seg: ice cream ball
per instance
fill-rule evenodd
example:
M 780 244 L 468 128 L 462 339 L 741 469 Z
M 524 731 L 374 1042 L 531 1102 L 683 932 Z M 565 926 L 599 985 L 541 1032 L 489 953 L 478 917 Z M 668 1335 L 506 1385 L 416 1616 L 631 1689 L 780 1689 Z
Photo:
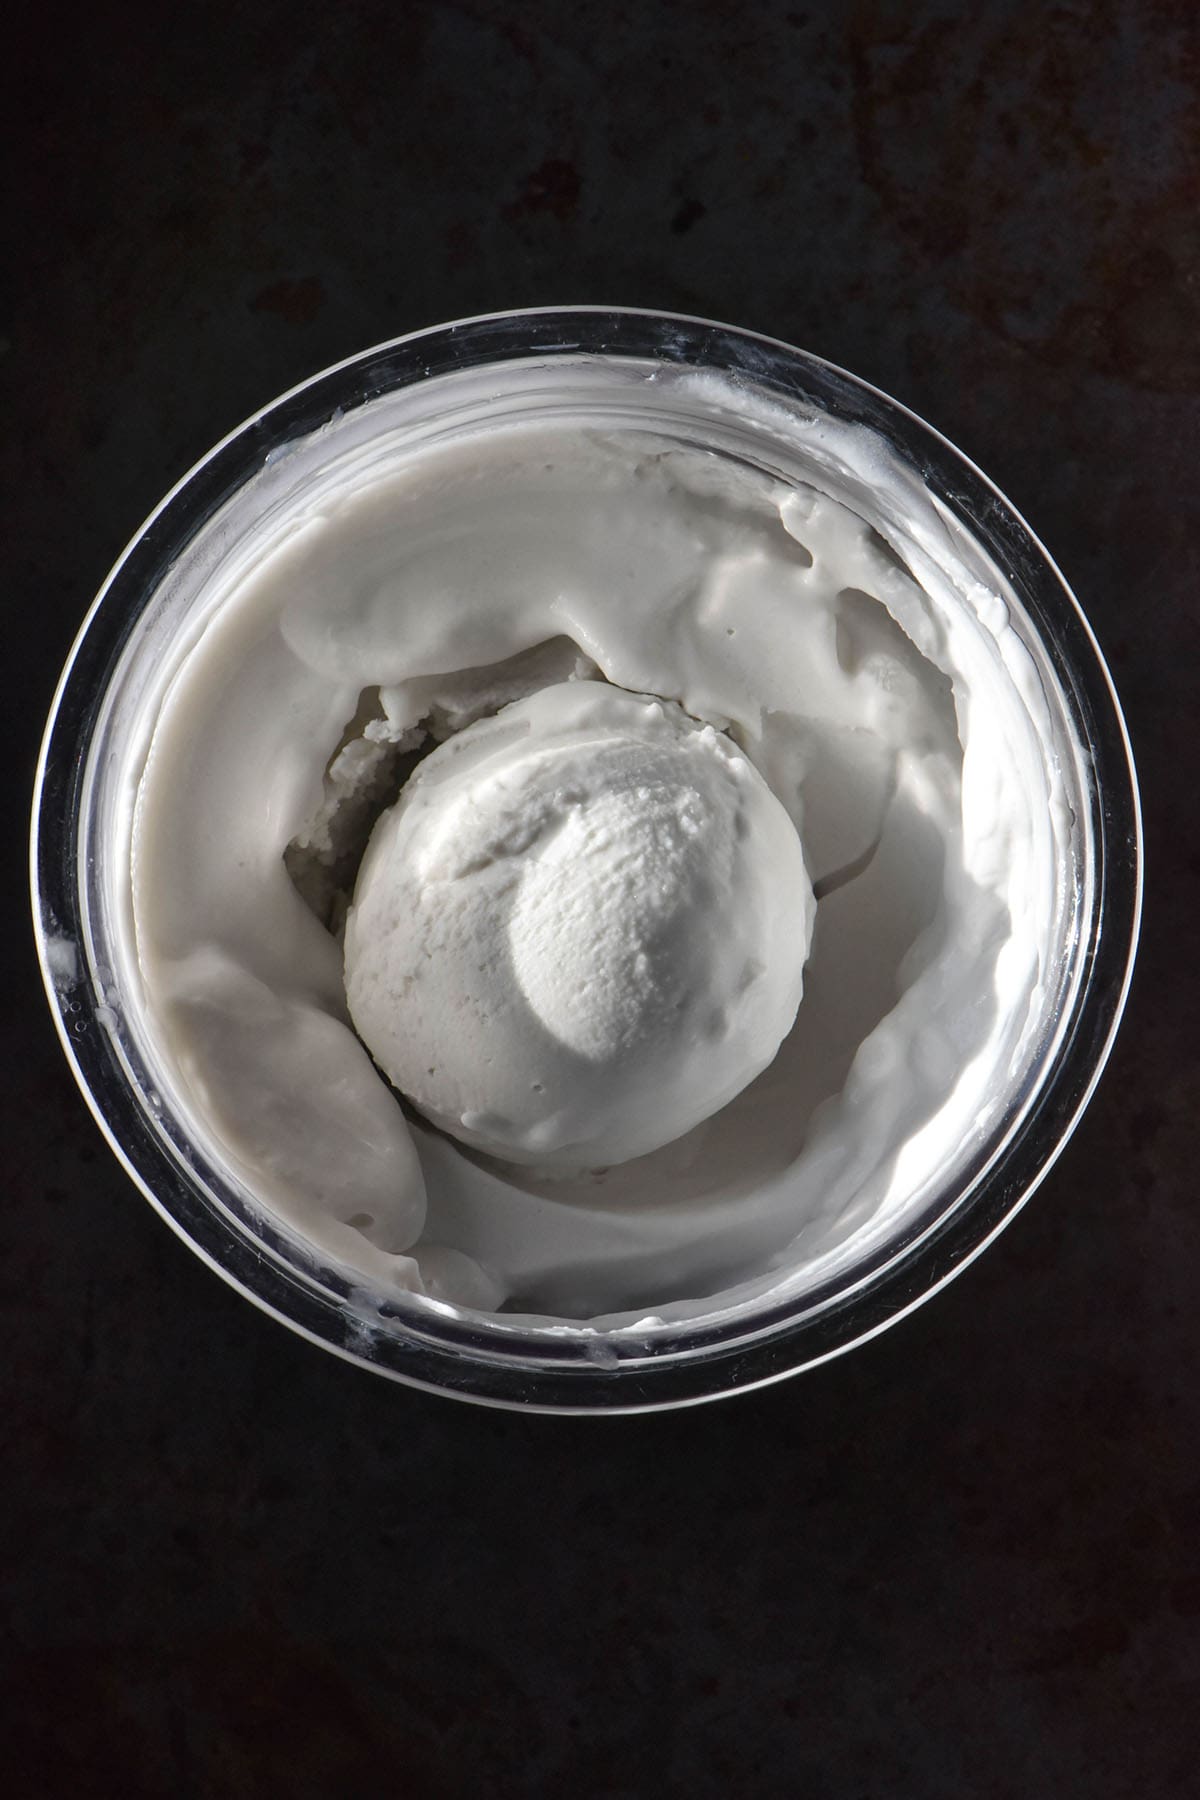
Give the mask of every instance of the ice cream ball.
M 729 737 L 670 703 L 594 680 L 551 685 L 458 733 L 430 754 L 374 829 L 359 872 L 344 939 L 346 994 L 353 1025 L 383 1074 L 426 1118 L 464 1144 L 506 1161 L 563 1172 L 625 1162 L 673 1141 L 728 1103 L 770 1064 L 796 1017 L 816 912 L 797 827 L 749 758 Z

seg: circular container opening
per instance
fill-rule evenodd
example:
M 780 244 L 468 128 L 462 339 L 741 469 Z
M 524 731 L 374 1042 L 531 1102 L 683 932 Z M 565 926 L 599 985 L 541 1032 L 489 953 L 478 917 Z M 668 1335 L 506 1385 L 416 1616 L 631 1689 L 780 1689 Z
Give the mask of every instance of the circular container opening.
M 479 1402 L 555 1411 L 630 1411 L 685 1404 L 754 1387 L 837 1355 L 911 1309 L 972 1259 L 1030 1195 L 1068 1138 L 1102 1071 L 1123 1006 L 1136 942 L 1141 876 L 1137 791 L 1126 733 L 1109 677 L 1085 618 L 1052 562 L 1011 507 L 970 463 L 912 414 L 851 376 L 795 349 L 707 321 L 595 308 L 498 315 L 434 329 L 377 347 L 307 382 L 240 427 L 179 483 L 126 549 L 87 618 L 60 683 L 39 764 L 33 835 L 34 918 L 47 989 L 68 1057 L 96 1118 L 133 1179 L 187 1242 L 247 1297 L 313 1340 L 394 1379 Z M 928 584 L 950 564 L 1002 611 L 1012 682 L 1064 801 L 1041 925 L 1048 947 L 1038 1003 L 997 1057 L 950 1154 L 914 1174 L 906 1203 L 804 1256 L 740 1269 L 725 1291 L 684 1305 L 677 1291 L 636 1293 L 628 1308 L 540 1314 L 514 1303 L 501 1312 L 417 1298 L 355 1270 L 262 1200 L 194 1106 L 144 1000 L 131 920 L 130 861 L 136 791 L 158 707 L 177 671 L 247 567 L 340 483 L 370 483 L 391 458 L 428 456 L 468 436 L 566 420 L 602 438 L 631 433 L 796 490 L 814 487 L 870 522 L 882 551 Z M 849 587 L 839 596 L 838 666 L 852 676 L 864 654 L 860 614 L 875 603 Z M 376 1217 L 360 1208 L 348 1223 L 369 1235 Z M 793 555 L 813 559 L 798 528 Z

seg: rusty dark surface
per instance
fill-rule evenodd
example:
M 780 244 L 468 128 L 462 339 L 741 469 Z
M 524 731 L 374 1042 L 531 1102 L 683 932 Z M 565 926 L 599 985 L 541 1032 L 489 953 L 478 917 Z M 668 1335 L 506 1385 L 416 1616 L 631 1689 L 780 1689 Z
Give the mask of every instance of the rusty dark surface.
M 1192 1796 L 1200 1671 L 1200 1238 L 1196 780 L 1200 406 L 1200 38 L 1191 4 L 855 4 L 787 10 L 754 5 L 314 4 L 263 0 L 256 7 L 25 13 L 9 37 L 7 263 L 0 315 L 8 700 L 2 712 L 12 929 L 4 936 L 3 1483 L 0 1489 L 0 1740 L 10 1793 L 337 1797 L 377 1789 L 413 1795 L 798 1795 L 866 1800 Z M 1038 1197 L 975 1268 L 911 1319 L 835 1366 L 735 1403 L 654 1419 L 582 1422 L 488 1414 L 389 1387 L 297 1340 L 225 1289 L 159 1224 L 106 1151 L 69 1077 L 42 1000 L 24 916 L 22 850 L 37 738 L 63 656 L 107 566 L 168 485 L 246 413 L 322 365 L 409 328 L 489 308 L 581 299 L 695 311 L 779 335 L 854 369 L 937 424 L 1007 490 L 1067 571 L 1112 661 L 1141 763 L 1150 871 L 1144 945 L 1127 1023 L 1093 1108 Z

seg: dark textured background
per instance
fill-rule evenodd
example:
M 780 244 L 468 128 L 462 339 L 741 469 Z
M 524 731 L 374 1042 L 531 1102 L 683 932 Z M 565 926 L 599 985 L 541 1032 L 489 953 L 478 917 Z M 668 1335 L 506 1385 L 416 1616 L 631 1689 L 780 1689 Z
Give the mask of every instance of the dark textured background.
M 1195 744 L 1200 344 L 1200 53 L 1191 4 L 763 5 L 260 3 L 74 16 L 37 5 L 7 44 L 10 256 L 2 314 L 4 619 L 10 681 L 2 716 L 14 932 L 4 938 L 3 1477 L 0 1516 L 3 1765 L 22 1795 L 224 1796 L 749 1794 L 864 1800 L 1191 1795 L 1200 1670 L 1198 1309 Z M 583 299 L 695 311 L 774 333 L 851 367 L 938 424 L 1008 491 L 1066 568 L 1111 658 L 1138 749 L 1146 800 L 1150 890 L 1139 975 L 1115 1059 L 1085 1122 L 1035 1201 L 982 1262 L 917 1315 L 839 1364 L 735 1403 L 660 1418 L 583 1422 L 489 1414 L 388 1386 L 299 1342 L 224 1288 L 157 1221 L 114 1164 L 74 1090 L 41 1000 L 25 921 L 20 850 L 40 723 L 76 625 L 112 559 L 167 486 L 244 414 L 321 365 L 406 329 L 489 308 Z

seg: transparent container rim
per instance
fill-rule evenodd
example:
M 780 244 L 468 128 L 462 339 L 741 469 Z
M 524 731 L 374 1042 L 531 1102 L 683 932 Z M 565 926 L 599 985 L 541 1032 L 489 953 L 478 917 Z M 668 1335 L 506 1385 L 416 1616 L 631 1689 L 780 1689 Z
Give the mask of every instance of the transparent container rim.
M 402 334 L 317 371 L 247 417 L 202 457 L 168 491 L 118 557 L 77 633 L 54 695 L 35 775 L 30 878 L 39 963 L 61 1043 L 85 1100 L 112 1150 L 140 1191 L 196 1254 L 233 1287 L 291 1330 L 344 1359 L 423 1390 L 508 1410 L 631 1414 L 693 1404 L 751 1390 L 819 1365 L 874 1337 L 941 1290 L 992 1243 L 1045 1178 L 1072 1135 L 1106 1065 L 1130 989 L 1144 888 L 1140 803 L 1130 740 L 1113 682 L 1089 622 L 1046 547 L 979 467 L 910 409 L 852 373 L 783 341 L 688 314 L 593 304 L 490 312 Z M 410 1319 L 392 1319 L 382 1340 L 325 1295 L 260 1255 L 236 1255 L 228 1233 L 185 1203 L 181 1172 L 147 1147 L 131 1147 L 129 1108 L 99 1097 L 104 1032 L 75 1035 L 54 943 L 75 916 L 63 857 L 78 821 L 53 791 L 54 754 L 105 602 L 119 591 L 134 554 L 221 459 L 296 401 L 427 341 L 444 345 L 508 327 L 518 339 L 501 361 L 520 353 L 522 337 L 537 338 L 540 326 L 607 320 L 618 338 L 635 322 L 647 328 L 681 327 L 728 348 L 741 345 L 867 398 L 876 414 L 904 426 L 991 499 L 998 523 L 1022 536 L 1074 642 L 1070 670 L 1102 732 L 1113 769 L 1098 793 L 1105 892 L 1099 896 L 1093 966 L 1075 1005 L 1081 1016 L 1091 1000 L 1086 1043 L 1078 1032 L 1061 1057 L 1076 1074 L 1051 1121 L 1039 1107 L 1041 1129 L 1032 1168 L 1012 1180 L 984 1168 L 975 1179 L 979 1191 L 961 1214 L 915 1235 L 874 1279 L 868 1274 L 819 1317 L 802 1316 L 811 1309 L 811 1295 L 800 1306 L 801 1317 L 697 1351 L 597 1366 L 586 1359 L 547 1368 L 534 1356 L 469 1341 L 454 1347 L 431 1338 Z M 526 341 L 523 353 L 626 357 L 655 352 L 626 344 Z M 86 979 L 72 983 L 76 1004 L 95 1013 L 100 1004 Z M 702 360 L 699 365 L 756 381 L 762 371 Z M 179 552 L 212 515 L 213 506 L 174 542 Z M 455 365 L 414 371 L 403 384 L 435 376 Z M 280 444 L 307 433 L 285 429 Z M 1000 1147 L 1010 1162 L 1020 1143 Z M 381 1341 L 400 1354 L 380 1357 Z

